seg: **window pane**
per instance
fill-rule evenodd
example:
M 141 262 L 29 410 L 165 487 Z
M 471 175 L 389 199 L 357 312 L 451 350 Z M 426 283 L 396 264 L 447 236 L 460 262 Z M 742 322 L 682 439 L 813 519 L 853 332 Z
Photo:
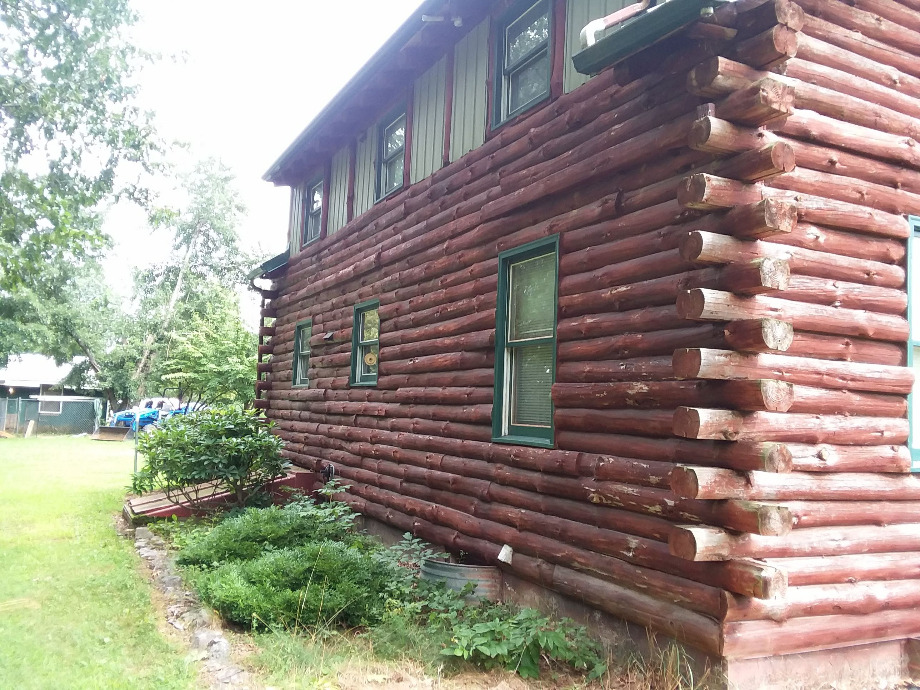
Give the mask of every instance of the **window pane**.
M 529 12 L 508 26 L 506 38 L 507 42 L 505 64 L 511 66 L 541 44 L 549 40 L 549 21 L 547 12 L 537 15 Z
M 549 254 L 513 264 L 510 266 L 509 340 L 514 341 L 553 336 L 556 311 L 555 292 L 555 254 Z
M 313 213 L 320 211 L 322 207 L 322 183 L 312 189 L 311 195 L 310 212 Z
M 549 344 L 519 347 L 511 349 L 512 370 L 511 377 L 511 425 L 517 425 L 551 427 L 552 422 L 551 388 L 553 381 L 553 346 Z
M 368 377 L 376 377 L 378 369 L 379 346 L 376 344 L 359 347 L 359 354 L 360 358 L 359 369 L 361 378 Z
M 549 72 L 549 66 L 548 53 L 545 52 L 537 59 L 511 74 L 509 78 L 509 112 L 513 112 L 547 92 L 547 79 Z
M 915 236 L 909 244 L 910 255 L 908 259 L 909 273 L 909 277 L 910 313 L 908 317 L 910 325 L 910 338 L 911 340 L 920 342 L 920 237 Z
M 307 241 L 318 238 L 320 234 L 321 218 L 321 213 L 312 213 L 308 216 L 307 225 L 307 232 L 306 237 Z
M 400 156 L 386 163 L 384 175 L 385 175 L 383 189 L 383 193 L 386 194 L 400 187 L 403 183 L 404 169 L 404 158 Z
M 405 141 L 405 116 L 401 116 L 395 123 L 386 128 L 384 138 L 384 157 L 388 158 L 404 147 Z
M 912 390 L 912 397 L 911 404 L 912 408 L 910 416 L 910 447 L 920 449 L 920 347 L 914 347 L 912 365 L 916 378 Z
M 372 309 L 362 313 L 361 318 L 361 334 L 360 341 L 363 342 L 379 340 L 379 315 L 377 309 Z
M 305 383 L 308 379 L 309 357 L 309 353 L 307 353 L 298 357 L 298 374 L 297 379 L 298 383 Z

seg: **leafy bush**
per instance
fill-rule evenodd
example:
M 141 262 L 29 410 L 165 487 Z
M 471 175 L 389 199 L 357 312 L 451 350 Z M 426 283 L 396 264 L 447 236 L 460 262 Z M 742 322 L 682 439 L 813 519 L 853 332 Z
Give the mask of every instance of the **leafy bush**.
M 362 626 L 378 622 L 384 613 L 384 591 L 394 572 L 371 552 L 333 541 L 325 541 L 269 552 L 251 560 L 226 562 L 211 570 L 199 570 L 192 573 L 192 580 L 204 601 L 215 608 L 225 619 L 256 628 L 341 625 L 349 627 Z
M 451 628 L 452 640 L 441 653 L 464 658 L 488 669 L 498 666 L 514 671 L 525 678 L 539 678 L 541 660 L 569 666 L 577 670 L 589 672 L 589 679 L 599 678 L 606 670 L 599 645 L 589 637 L 585 628 L 568 619 L 552 620 L 529 608 L 517 610 L 505 606 L 487 605 L 470 620 L 461 619 Z
M 253 413 L 232 408 L 203 410 L 188 415 L 171 417 L 158 428 L 139 439 L 139 449 L 146 457 L 146 466 L 133 477 L 132 488 L 137 494 L 161 489 L 173 503 L 188 501 L 193 507 L 201 509 L 211 491 L 194 487 L 204 483 L 211 483 L 219 491 L 229 492 L 235 505 L 242 507 L 268 482 L 285 474 L 287 466 L 280 453 L 283 442 L 271 433 L 272 424 L 258 417 Z
M 181 550 L 176 561 L 183 565 L 210 566 L 228 561 L 254 559 L 269 550 L 295 547 L 311 542 L 334 540 L 355 543 L 367 542 L 366 538 L 352 531 L 354 513 L 342 513 L 341 504 L 332 502 L 318 503 L 308 498 L 300 498 L 283 507 L 274 506 L 262 509 L 250 508 L 225 520 Z

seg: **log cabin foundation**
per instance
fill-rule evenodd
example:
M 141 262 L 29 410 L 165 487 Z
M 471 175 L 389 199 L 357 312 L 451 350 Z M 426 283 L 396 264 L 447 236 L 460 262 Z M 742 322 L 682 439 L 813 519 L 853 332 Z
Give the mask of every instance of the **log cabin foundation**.
M 429 2 L 426 17 L 459 13 L 457 23 L 410 20 L 266 175 L 293 189 L 290 251 L 257 269 L 263 303 L 256 406 L 277 422 L 290 461 L 312 471 L 333 469 L 349 488 L 339 497 L 370 518 L 493 564 L 505 544 L 515 551 L 504 571 L 525 600 L 544 590 L 678 642 L 717 663 L 737 688 L 821 685 L 832 671 L 853 686 L 910 672 L 920 631 L 920 489 L 908 397 L 914 386 L 908 276 L 920 205 L 920 5 L 917 0 L 736 0 L 669 0 L 584 52 L 574 51 L 558 25 L 532 48 L 547 64 L 545 93 L 518 111 L 506 99 L 516 67 L 495 61 L 516 21 L 536 17 L 548 27 L 587 11 L 582 0 Z M 508 324 L 510 257 L 555 257 L 555 323 L 543 337 L 554 348 L 539 434 L 525 439 L 509 432 Z M 304 194 L 323 178 L 322 213 Z M 574 66 L 597 74 L 586 82 L 571 77 Z

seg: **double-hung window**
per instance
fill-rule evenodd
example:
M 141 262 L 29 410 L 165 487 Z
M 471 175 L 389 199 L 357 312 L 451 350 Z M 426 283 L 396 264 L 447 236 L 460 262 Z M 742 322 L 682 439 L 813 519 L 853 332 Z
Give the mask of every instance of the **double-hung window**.
M 321 237 L 322 225 L 323 193 L 324 180 L 321 180 L 306 188 L 306 193 L 304 199 L 304 218 L 302 244 L 303 246 Z
M 493 107 L 493 126 L 497 126 L 544 99 L 550 95 L 552 14 L 550 0 L 528 1 L 517 4 L 498 26 L 496 46 L 495 89 Z
M 354 315 L 351 378 L 351 384 L 359 386 L 372 386 L 377 384 L 379 351 L 379 304 L 376 300 L 356 305 Z
M 909 397 L 908 415 L 909 421 L 909 445 L 912 461 L 912 471 L 920 473 L 920 217 L 910 216 L 911 233 L 908 242 L 907 270 L 908 274 L 908 301 L 909 339 L 907 351 L 908 364 L 913 370 L 916 376 L 912 392 Z
M 377 177 L 377 196 L 378 200 L 387 196 L 403 186 L 405 169 L 406 139 L 407 118 L 405 109 L 401 109 L 398 113 L 392 114 L 383 120 L 379 128 L 378 137 L 379 143 Z
M 553 445 L 553 410 L 551 391 L 555 375 L 557 295 L 557 267 L 558 237 L 551 237 L 499 255 L 499 277 L 496 328 L 495 391 L 493 410 L 493 441 L 545 446 Z
M 297 324 L 295 332 L 293 386 L 306 386 L 309 384 L 308 373 L 311 350 L 310 341 L 312 334 L 312 321 L 308 321 Z

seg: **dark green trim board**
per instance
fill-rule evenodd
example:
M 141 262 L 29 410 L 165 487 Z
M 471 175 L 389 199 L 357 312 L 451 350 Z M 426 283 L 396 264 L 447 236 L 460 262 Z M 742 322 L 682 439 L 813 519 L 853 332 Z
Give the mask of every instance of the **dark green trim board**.
M 369 376 L 361 376 L 358 358 L 361 344 L 360 337 L 360 319 L 365 312 L 379 310 L 379 300 L 369 300 L 355 305 L 354 310 L 351 356 L 350 385 L 354 387 L 372 387 L 377 385 L 377 375 Z M 379 360 L 379 326 L 378 328 L 378 339 L 369 343 L 377 343 L 378 349 L 378 362 Z
M 593 45 L 577 53 L 572 57 L 575 68 L 579 73 L 589 75 L 596 74 L 605 68 L 616 64 L 678 31 L 701 17 L 704 11 L 735 0 L 659 0 L 659 4 L 611 29 L 608 34 Z
M 907 347 L 907 367 L 914 368 L 914 348 L 920 348 L 920 338 L 914 338 L 914 330 L 920 331 L 920 326 L 917 322 L 920 318 L 915 312 L 920 306 L 916 303 L 920 299 L 920 295 L 914 290 L 912 277 L 920 271 L 920 256 L 920 216 L 909 216 L 911 231 L 908 240 L 907 271 L 908 315 L 910 331 Z M 911 472 L 920 472 L 920 439 L 916 438 L 913 429 L 916 415 L 920 414 L 920 402 L 916 398 L 916 394 L 912 393 L 908 396 L 908 419 L 910 431 L 908 445 L 911 455 L 912 463 Z M 916 279 L 920 282 L 920 276 Z
M 509 343 L 510 269 L 512 265 L 550 254 L 554 256 L 553 336 L 528 341 L 529 345 L 552 345 L 552 381 L 555 382 L 557 349 L 556 328 L 558 317 L 558 236 L 552 236 L 500 253 L 498 258 L 499 264 L 496 316 L 496 343 L 492 424 L 492 438 L 493 442 L 554 448 L 554 429 L 551 420 L 549 427 L 511 425 L 509 404 L 511 392 L 509 382 L 508 362 L 510 349 L 518 346 Z M 551 412 L 553 407 L 550 399 Z
M 290 257 L 290 251 L 289 249 L 284 252 L 267 260 L 253 269 L 247 276 L 250 281 L 284 266 L 288 261 Z
M 550 85 L 553 59 L 554 34 L 555 30 L 553 4 L 550 0 L 519 0 L 495 24 L 493 31 L 494 59 L 493 71 L 492 130 L 496 129 L 506 122 L 549 98 L 551 94 Z M 536 49 L 519 59 L 512 71 L 516 72 L 524 68 L 532 61 L 538 59 L 545 50 L 547 57 L 547 66 L 544 92 L 514 109 L 505 106 L 506 101 L 510 96 L 510 79 L 506 72 L 505 60 L 507 45 L 507 30 L 515 21 L 532 12 L 536 15 L 546 13 L 548 22 L 548 36 L 545 48 Z
M 306 371 L 301 372 L 300 367 L 300 361 L 302 340 L 305 334 L 309 345 L 309 340 L 312 336 L 312 319 L 306 319 L 295 324 L 295 332 L 292 369 L 292 385 L 295 387 L 309 387 L 309 380 Z

